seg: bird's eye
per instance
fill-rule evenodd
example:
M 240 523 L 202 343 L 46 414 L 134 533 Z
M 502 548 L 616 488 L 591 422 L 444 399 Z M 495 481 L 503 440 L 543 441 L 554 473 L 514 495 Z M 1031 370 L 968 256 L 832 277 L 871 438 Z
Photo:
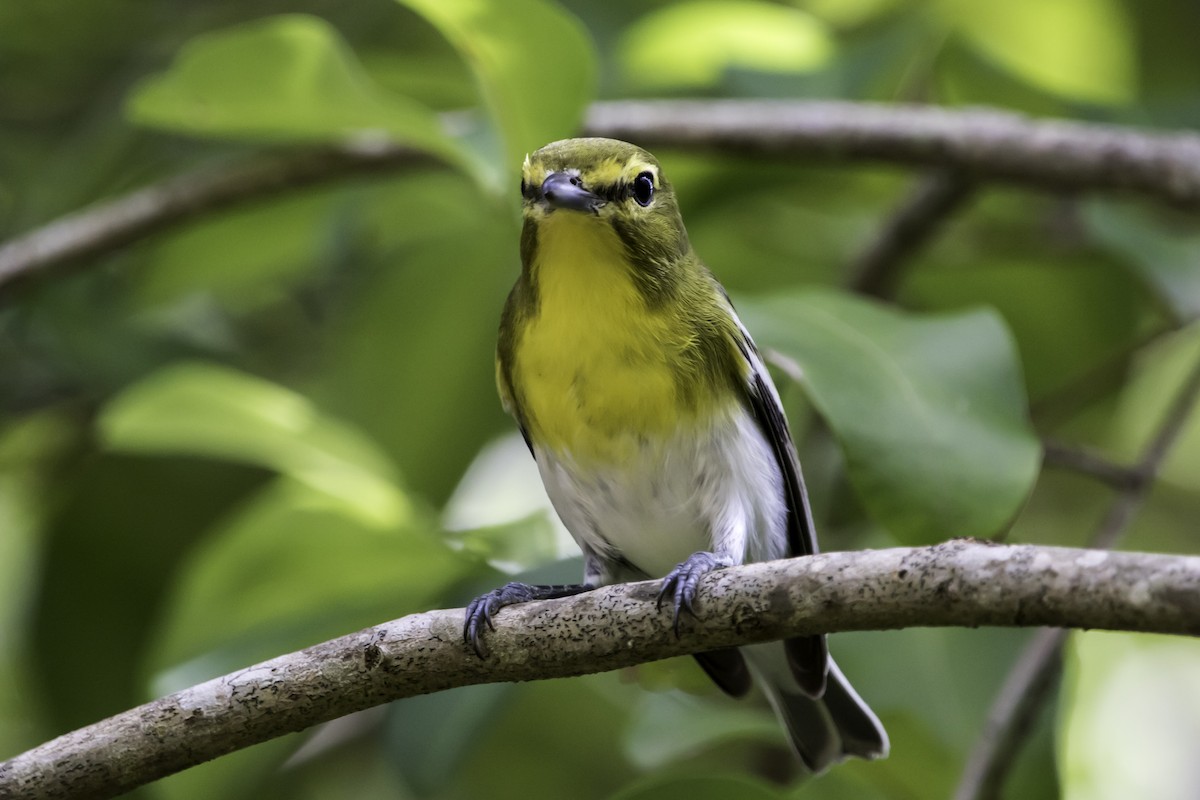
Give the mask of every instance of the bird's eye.
M 653 175 L 649 172 L 643 172 L 638 175 L 632 183 L 630 190 L 632 196 L 637 203 L 644 207 L 649 205 L 653 198 L 655 188 L 654 184 Z

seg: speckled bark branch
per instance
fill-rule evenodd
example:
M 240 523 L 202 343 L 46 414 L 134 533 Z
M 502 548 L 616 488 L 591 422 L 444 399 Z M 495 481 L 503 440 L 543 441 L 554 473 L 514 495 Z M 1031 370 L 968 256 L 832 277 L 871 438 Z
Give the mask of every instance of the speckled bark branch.
M 1048 190 L 1121 190 L 1137 192 L 1180 206 L 1200 206 L 1200 135 L 1170 134 L 1063 121 L 1038 121 L 1002 111 L 830 102 L 724 101 L 653 101 L 596 103 L 591 107 L 582 134 L 624 138 L 651 148 L 670 147 L 734 154 L 805 158 L 827 162 L 868 161 L 950 170 L 966 181 L 1003 181 Z M 96 257 L 169 226 L 291 189 L 362 173 L 381 176 L 429 159 L 404 148 L 379 143 L 367 146 L 331 147 L 257 158 L 250 162 L 181 176 L 66 217 L 0 245 L 0 289 L 12 281 L 67 262 Z
M 681 639 L 671 635 L 669 611 L 655 609 L 656 581 L 609 587 L 577 597 L 513 607 L 500 613 L 487 660 L 480 660 L 462 643 L 462 609 L 434 611 L 386 623 L 224 676 L 60 737 L 0 765 L 0 799 L 106 798 L 228 752 L 391 700 L 472 684 L 562 677 L 609 670 L 696 651 L 822 631 L 876 630 L 918 626 L 1057 626 L 1200 635 L 1200 558 L 1027 546 L 1009 546 L 958 540 L 933 547 L 838 553 L 733 568 L 711 574 L 701 584 L 697 619 L 687 619 Z

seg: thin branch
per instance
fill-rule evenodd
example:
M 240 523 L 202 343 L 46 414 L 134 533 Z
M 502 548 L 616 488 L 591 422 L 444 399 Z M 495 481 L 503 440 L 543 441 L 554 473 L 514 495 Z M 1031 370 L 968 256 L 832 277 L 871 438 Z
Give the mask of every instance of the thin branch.
M 959 172 L 940 170 L 922 178 L 857 257 L 851 267 L 851 288 L 860 293 L 881 298 L 892 297 L 901 280 L 903 269 L 913 254 L 933 238 L 942 224 L 973 196 L 975 185 Z
M 1200 207 L 1200 135 L 1167 134 L 1065 121 L 1039 121 L 991 110 L 821 102 L 725 101 L 682 101 L 594 103 L 584 127 L 584 134 L 630 139 L 644 145 L 717 151 L 728 154 L 804 157 L 828 162 L 867 161 L 951 170 L 977 181 L 998 180 L 1045 190 L 1135 191 L 1176 205 Z M 431 158 L 394 145 L 333 146 L 266 157 L 193 173 L 96 205 L 21 236 L 0 247 L 0 288 L 18 278 L 76 260 L 97 257 L 171 225 L 291 189 L 365 173 L 380 176 Z
M 1043 465 L 1076 472 L 1086 475 L 1117 490 L 1130 490 L 1138 488 L 1147 478 L 1139 468 L 1118 464 L 1089 449 L 1054 440 L 1043 440 Z
M 202 216 L 330 180 L 436 162 L 433 158 L 408 148 L 381 142 L 361 142 L 258 156 L 232 164 L 185 174 L 73 213 L 0 246 L 0 286 L 62 264 L 102 255 L 173 225 L 184 223 Z
M 1200 635 L 1200 557 L 1101 552 L 1064 548 L 998 545 L 971 540 L 957 540 L 931 547 L 836 553 L 736 567 L 712 573 L 702 580 L 697 618 L 687 618 L 682 637 L 672 636 L 669 610 L 656 608 L 657 581 L 612 586 L 572 598 L 519 605 L 502 611 L 489 641 L 490 657 L 481 661 L 462 643 L 462 609 L 436 611 L 405 617 L 217 678 L 65 735 L 0 764 L 0 799 L 106 798 L 234 750 L 395 699 L 479 683 L 541 679 L 604 671 L 694 652 L 818 632 L 893 629 L 909 626 L 1059 626 Z
M 970 755 L 954 796 L 955 800 L 992 800 L 1001 796 L 1001 790 L 1029 729 L 1057 685 L 1061 670 L 1061 648 L 1067 637 L 1060 631 L 1044 631 L 1036 635 L 1020 654 L 990 711 L 983 730 Z M 1200 364 L 1199 360 L 1186 377 L 1135 467 L 1130 472 L 1131 478 L 1113 502 L 1089 543 L 1089 547 L 1101 550 L 1113 547 L 1125 533 L 1143 504 L 1173 443 L 1177 441 L 1200 398 Z
M 1145 448 L 1138 467 L 1144 478 L 1143 492 L 1157 476 L 1171 448 L 1179 438 L 1200 399 L 1200 361 L 1191 367 L 1170 405 L 1165 411 L 1157 431 Z M 1107 547 L 1113 544 L 1112 540 L 1120 531 L 1113 531 L 1110 535 L 1101 530 L 1101 534 L 1091 545 L 1095 547 Z
M 977 800 L 981 798 L 998 798 L 1009 768 L 1015 761 L 1046 700 L 1056 687 L 1061 676 L 1062 650 L 1069 631 L 1062 628 L 1044 628 L 1035 632 L 1014 664 L 995 700 L 954 795 L 954 800 Z

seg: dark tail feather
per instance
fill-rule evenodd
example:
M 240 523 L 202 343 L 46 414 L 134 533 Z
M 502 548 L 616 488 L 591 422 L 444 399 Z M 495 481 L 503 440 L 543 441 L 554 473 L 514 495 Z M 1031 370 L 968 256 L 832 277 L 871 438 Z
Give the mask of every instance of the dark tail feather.
M 832 662 L 826 693 L 822 700 L 841 737 L 842 754 L 870 759 L 881 758 L 887 755 L 890 745 L 886 732 L 877 717 L 859 696 Z
M 731 697 L 742 697 L 748 693 L 752 684 L 750 672 L 744 659 L 737 648 L 726 648 L 717 650 L 695 653 L 694 658 L 719 688 Z
M 827 641 L 824 635 L 794 637 L 783 641 L 790 668 L 801 689 L 811 698 L 819 698 L 825 693 L 829 660 Z
M 826 691 L 820 700 L 813 700 L 791 682 L 780 681 L 756 662 L 764 691 L 784 725 L 794 748 L 806 766 L 814 772 L 820 772 L 850 755 L 871 759 L 886 757 L 889 747 L 888 737 L 877 717 L 851 687 L 835 664 L 830 660 Z

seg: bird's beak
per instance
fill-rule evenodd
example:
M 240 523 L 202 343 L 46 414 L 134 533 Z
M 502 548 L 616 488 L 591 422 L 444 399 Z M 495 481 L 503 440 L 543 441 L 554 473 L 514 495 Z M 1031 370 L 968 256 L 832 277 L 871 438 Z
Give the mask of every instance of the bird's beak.
M 584 188 L 582 180 L 578 176 L 563 172 L 554 172 L 547 176 L 541 185 L 541 194 L 547 204 L 554 209 L 567 209 L 577 211 L 594 212 L 605 203 L 603 199 Z

